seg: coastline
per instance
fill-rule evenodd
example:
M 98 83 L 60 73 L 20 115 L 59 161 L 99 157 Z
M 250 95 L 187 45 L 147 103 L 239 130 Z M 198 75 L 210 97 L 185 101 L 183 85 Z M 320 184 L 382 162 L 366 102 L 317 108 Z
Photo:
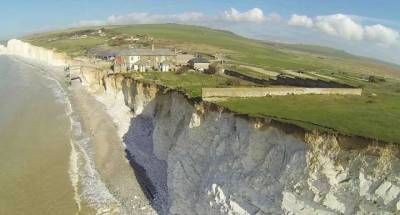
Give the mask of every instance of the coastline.
M 90 140 L 94 147 L 95 166 L 100 175 L 102 180 L 106 185 L 113 196 L 118 200 L 121 205 L 121 212 L 129 214 L 156 214 L 150 205 L 150 201 L 146 196 L 146 191 L 143 191 L 140 184 L 140 179 L 132 168 L 128 161 L 124 146 L 118 134 L 117 128 L 112 119 L 106 111 L 104 105 L 99 102 L 79 83 L 73 83 L 70 89 L 71 95 L 71 102 L 75 112 L 80 116 L 83 130 L 87 132 L 90 136 Z M 126 209 L 135 209 L 133 212 Z
M 84 81 L 83 85 L 77 84 L 78 89 L 72 88 L 70 96 L 83 131 L 83 142 L 77 144 L 87 157 L 89 178 L 97 180 L 84 184 L 89 190 L 86 194 L 95 206 L 99 206 L 97 213 L 125 213 L 123 206 L 136 204 L 122 200 L 132 194 L 124 185 L 122 189 L 126 194 L 117 189 L 119 184 L 108 181 L 124 177 L 129 165 L 119 165 L 127 161 L 123 150 L 128 148 L 133 161 L 142 166 L 135 169 L 136 182 L 140 181 L 140 167 L 143 167 L 163 200 L 160 204 L 172 214 L 190 214 L 194 211 L 201 214 L 206 210 L 210 214 L 217 214 L 222 211 L 233 213 L 247 212 L 253 214 L 260 212 L 271 213 L 309 213 L 317 212 L 330 214 L 358 212 L 362 214 L 384 210 L 390 213 L 400 209 L 398 182 L 398 148 L 375 145 L 364 139 L 360 140 L 363 144 L 359 149 L 353 147 L 357 142 L 353 140 L 344 140 L 341 136 L 313 133 L 296 133 L 297 129 L 288 128 L 267 119 L 260 121 L 205 103 L 198 105 L 178 91 L 169 90 L 156 84 L 148 84 L 118 76 L 108 76 L 105 71 L 80 70 L 80 74 Z M 385 193 L 392 186 L 394 194 L 386 197 Z M 350 141 L 352 147 L 347 148 L 342 144 Z M 126 148 L 121 142 L 121 134 L 126 133 L 123 138 Z M 140 183 L 136 183 L 133 190 L 138 191 Z M 130 125 L 127 131 L 124 130 L 126 124 Z M 135 211 L 131 213 L 145 214 L 144 210 L 139 213 Z M 124 183 L 131 183 L 131 181 L 120 180 Z M 321 183 L 324 187 L 314 187 Z M 109 144 L 116 141 L 122 144 Z M 128 108 L 136 113 L 127 112 Z
M 59 101 L 65 105 L 65 115 L 70 118 L 70 132 L 71 134 L 69 170 L 70 181 L 75 193 L 74 199 L 78 210 L 78 214 L 95 214 L 100 213 L 123 214 L 157 214 L 152 207 L 147 190 L 142 190 L 142 186 L 140 181 L 143 174 L 132 168 L 127 157 L 129 156 L 125 151 L 125 147 L 119 134 L 118 127 L 107 112 L 105 106 L 97 100 L 95 96 L 90 93 L 85 86 L 80 83 L 73 83 L 70 87 L 66 86 L 63 70 L 60 66 L 45 65 L 38 61 L 21 57 L 10 55 L 13 59 L 37 68 L 41 70 L 45 78 L 55 82 L 55 87 L 51 89 Z

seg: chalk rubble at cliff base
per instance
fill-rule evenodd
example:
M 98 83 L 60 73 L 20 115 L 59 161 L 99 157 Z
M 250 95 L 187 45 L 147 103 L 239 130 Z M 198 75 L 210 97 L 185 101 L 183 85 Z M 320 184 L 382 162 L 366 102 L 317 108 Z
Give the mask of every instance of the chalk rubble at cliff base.
M 106 107 L 120 129 L 120 134 L 132 158 L 139 165 L 145 169 L 155 191 L 155 208 L 162 214 L 325 214 L 394 214 L 400 211 L 400 162 L 393 152 L 398 149 L 377 147 L 375 155 L 370 155 L 363 150 L 344 150 L 334 135 L 304 134 L 303 138 L 288 132 L 271 124 L 266 120 L 262 123 L 239 117 L 231 113 L 211 109 L 204 103 L 194 104 L 178 92 L 165 91 L 159 86 L 146 84 L 119 76 L 106 76 L 103 71 L 81 70 L 81 77 L 85 85 Z

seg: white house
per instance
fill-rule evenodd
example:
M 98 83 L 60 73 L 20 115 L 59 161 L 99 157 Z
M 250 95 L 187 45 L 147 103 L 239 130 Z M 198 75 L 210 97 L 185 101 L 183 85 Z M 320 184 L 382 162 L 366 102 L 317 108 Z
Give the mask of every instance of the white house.
M 176 53 L 168 49 L 156 49 L 155 50 L 153 46 L 152 49 L 128 49 L 124 50 L 119 53 L 120 56 L 124 56 L 126 60 L 125 61 L 127 64 L 128 70 L 139 71 L 157 70 L 165 72 L 173 68 L 176 62 Z

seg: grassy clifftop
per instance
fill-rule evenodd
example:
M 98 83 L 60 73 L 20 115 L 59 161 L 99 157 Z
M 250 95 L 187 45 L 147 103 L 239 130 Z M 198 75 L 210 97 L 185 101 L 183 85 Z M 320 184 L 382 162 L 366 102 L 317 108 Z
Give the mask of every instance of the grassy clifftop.
M 241 69 L 249 75 L 266 78 L 267 74 L 289 70 L 299 70 L 304 71 L 304 75 L 331 79 L 363 88 L 363 96 L 322 96 L 312 95 L 304 96 L 270 97 L 245 99 L 235 98 L 218 103 L 236 112 L 257 116 L 272 117 L 276 119 L 295 124 L 307 129 L 319 129 L 367 137 L 388 142 L 400 143 L 400 133 L 397 128 L 400 123 L 400 67 L 375 60 L 354 56 L 342 51 L 324 47 L 294 44 L 285 44 L 264 42 L 245 38 L 229 32 L 201 27 L 170 24 L 158 25 L 108 26 L 103 29 L 104 35 L 93 34 L 93 29 L 72 29 L 65 31 L 53 32 L 26 37 L 24 40 L 39 46 L 58 50 L 73 56 L 84 55 L 87 49 L 101 45 L 105 45 L 119 48 L 127 46 L 131 43 L 135 45 L 148 46 L 152 43 L 159 47 L 168 47 L 211 56 L 220 55 L 234 65 L 242 65 Z M 161 73 L 143 74 L 143 78 L 149 81 L 184 90 L 193 97 L 199 96 L 202 87 L 220 86 L 229 82 L 229 78 L 217 75 Z M 371 82 L 367 80 L 371 75 L 385 77 L 383 81 Z M 140 44 L 134 43 L 129 38 L 140 38 Z M 87 35 L 87 37 L 73 37 L 77 35 Z M 252 70 L 255 66 L 259 69 Z
M 65 31 L 53 32 L 35 35 L 24 38 L 25 40 L 39 46 L 50 48 L 54 48 L 60 51 L 66 52 L 72 56 L 76 56 L 84 54 L 86 49 L 104 44 L 112 46 L 118 44 L 118 39 L 112 39 L 121 35 L 125 37 L 134 36 L 144 36 L 152 39 L 157 46 L 167 46 L 181 48 L 209 54 L 223 53 L 225 57 L 233 61 L 238 61 L 245 64 L 260 66 L 273 70 L 288 69 L 328 70 L 334 72 L 348 72 L 353 73 L 392 76 L 400 78 L 400 67 L 382 63 L 368 59 L 354 56 L 342 51 L 324 47 L 307 45 L 270 43 L 254 40 L 242 37 L 227 31 L 218 30 L 202 27 L 172 24 L 153 24 L 149 25 L 113 26 L 104 27 L 105 31 L 105 36 L 101 37 L 97 35 L 90 35 L 86 38 L 71 39 L 71 36 L 77 34 L 84 34 L 90 32 L 90 29 L 72 29 Z

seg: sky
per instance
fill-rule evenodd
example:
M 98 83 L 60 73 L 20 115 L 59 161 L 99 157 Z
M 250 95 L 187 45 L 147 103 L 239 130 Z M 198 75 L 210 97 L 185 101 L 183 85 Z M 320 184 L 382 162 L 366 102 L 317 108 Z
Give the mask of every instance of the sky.
M 176 23 L 200 25 L 232 31 L 241 35 L 263 40 L 292 43 L 300 43 L 321 45 L 341 49 L 354 54 L 375 58 L 394 63 L 400 64 L 400 1 L 396 0 L 256 0 L 239 1 L 213 0 L 192 1 L 188 0 L 72 0 L 12 0 L 0 0 L 0 41 L 33 33 L 72 27 L 112 24 L 163 23 Z

